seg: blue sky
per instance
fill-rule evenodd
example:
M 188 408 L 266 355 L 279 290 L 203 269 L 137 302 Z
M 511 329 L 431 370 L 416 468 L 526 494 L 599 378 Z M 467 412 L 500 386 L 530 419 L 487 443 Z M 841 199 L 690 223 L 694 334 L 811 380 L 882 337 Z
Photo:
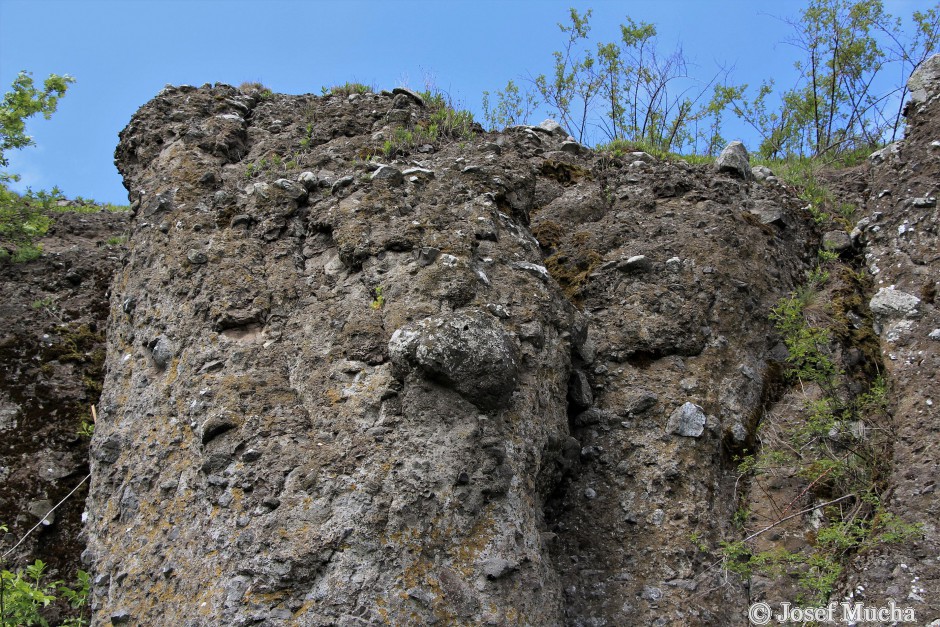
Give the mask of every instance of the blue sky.
M 687 57 L 698 65 L 695 73 L 707 79 L 719 64 L 735 67 L 731 80 L 756 84 L 764 77 L 790 77 L 797 52 L 785 42 L 793 30 L 784 20 L 798 17 L 804 1 L 714 0 L 562 0 L 306 0 L 0 0 L 0 86 L 5 92 L 20 70 L 30 70 L 38 82 L 50 73 L 68 73 L 77 79 L 51 120 L 34 119 L 27 127 L 38 146 L 8 153 L 12 171 L 22 175 L 21 188 L 47 189 L 57 184 L 68 196 L 91 197 L 104 202 L 126 203 L 126 195 L 112 160 L 118 134 L 136 110 L 167 84 L 239 83 L 258 80 L 279 93 L 320 93 L 320 88 L 353 80 L 389 89 L 400 84 L 423 90 L 427 77 L 480 118 L 481 92 L 551 70 L 551 52 L 563 45 L 557 23 L 567 19 L 568 7 L 593 8 L 592 35 L 596 41 L 614 41 L 625 16 L 656 24 L 664 51 L 680 42 Z M 885 7 L 897 16 L 935 5 L 921 0 L 888 0 Z

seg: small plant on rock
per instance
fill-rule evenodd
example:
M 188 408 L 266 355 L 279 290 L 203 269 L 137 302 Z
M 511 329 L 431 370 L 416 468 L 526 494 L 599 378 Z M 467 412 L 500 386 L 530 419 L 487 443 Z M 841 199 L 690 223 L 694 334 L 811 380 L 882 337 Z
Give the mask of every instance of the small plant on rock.
M 867 391 L 853 392 L 844 384 L 848 375 L 837 366 L 835 345 L 848 341 L 838 326 L 838 312 L 833 309 L 831 294 L 837 293 L 851 272 L 832 255 L 820 250 L 820 264 L 807 276 L 807 283 L 779 301 L 770 315 L 787 349 L 787 376 L 793 387 L 793 400 L 784 411 L 785 417 L 776 420 L 769 412 L 758 429 L 759 452 L 739 458 L 738 472 L 759 484 L 763 475 L 785 475 L 800 480 L 802 490 L 782 509 L 774 522 L 740 540 L 723 542 L 717 552 L 726 570 L 746 578 L 757 573 L 772 577 L 790 577 L 798 583 L 798 602 L 824 605 L 833 591 L 846 563 L 853 555 L 887 543 L 908 542 L 922 533 L 921 527 L 903 522 L 882 506 L 879 495 L 884 491 L 889 462 L 884 455 L 891 438 L 886 381 L 877 375 L 869 380 Z M 819 522 L 808 538 L 809 546 L 792 553 L 780 547 L 760 551 L 751 540 L 787 521 L 812 513 Z M 805 497 L 813 504 L 802 510 L 796 504 Z M 736 516 L 733 523 L 746 523 L 748 519 Z
M 373 289 L 373 294 L 374 298 L 370 305 L 373 310 L 379 310 L 383 308 L 385 303 L 385 298 L 383 292 L 383 288 L 380 286 L 378 286 Z
M 347 82 L 342 85 L 336 85 L 330 88 L 324 87 L 320 88 L 323 95 L 335 95 L 347 97 L 352 94 L 364 94 L 374 92 L 374 87 L 368 86 L 364 84 L 356 82 Z
M 257 93 L 263 101 L 269 99 L 273 96 L 273 91 L 258 81 L 251 81 L 249 82 L 243 82 L 238 89 L 245 94 Z

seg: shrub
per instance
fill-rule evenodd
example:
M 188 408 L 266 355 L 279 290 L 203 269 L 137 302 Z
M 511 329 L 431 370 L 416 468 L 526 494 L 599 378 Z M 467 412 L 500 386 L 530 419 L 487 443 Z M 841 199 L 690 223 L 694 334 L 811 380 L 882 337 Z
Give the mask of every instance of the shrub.
M 421 93 L 429 114 L 427 120 L 422 120 L 409 127 L 395 127 L 392 131 L 392 136 L 385 139 L 380 151 L 388 158 L 407 153 L 416 148 L 425 144 L 439 144 L 442 139 L 447 138 L 465 141 L 471 139 L 476 131 L 477 125 L 470 111 L 456 108 L 450 97 L 441 91 L 429 90 Z
M 244 82 L 238 87 L 239 91 L 248 94 L 256 93 L 260 94 L 261 98 L 264 99 L 270 98 L 273 94 L 272 90 L 264 85 L 260 82 L 254 81 L 256 82 Z
M 885 452 L 890 449 L 891 431 L 887 386 L 883 378 L 854 367 L 848 374 L 838 368 L 832 348 L 837 342 L 854 343 L 858 338 L 840 333 L 832 296 L 852 287 L 844 283 L 852 271 L 830 255 L 820 254 L 820 264 L 808 276 L 805 284 L 777 303 L 770 315 L 788 350 L 787 373 L 794 392 L 778 420 L 770 411 L 758 427 L 759 451 L 736 459 L 739 472 L 762 488 L 761 477 L 767 474 L 799 478 L 803 489 L 780 511 L 778 520 L 740 540 L 721 542 L 717 554 L 725 569 L 746 578 L 757 573 L 772 577 L 790 577 L 798 584 L 798 602 L 816 605 L 826 604 L 850 556 L 885 544 L 911 541 L 924 531 L 919 525 L 908 524 L 883 508 L 879 495 L 884 492 L 891 461 Z M 816 530 L 805 535 L 810 545 L 792 553 L 781 548 L 758 551 L 751 540 L 792 518 L 803 517 L 813 511 L 817 519 Z M 869 377 L 867 389 L 860 392 L 845 382 L 859 383 L 859 376 Z M 805 497 L 818 504 L 799 511 L 795 505 Z M 836 282 L 830 284 L 830 271 Z
M 50 209 L 53 202 L 62 197 L 56 188 L 52 193 L 41 192 L 37 194 L 30 191 L 21 196 L 0 183 L 0 259 L 8 259 L 14 262 L 30 261 L 40 255 L 41 247 L 34 242 L 46 233 L 52 222 L 46 212 Z
M 89 591 L 89 575 L 80 569 L 77 573 L 75 589 L 66 586 L 63 581 L 49 581 L 45 574 L 46 564 L 38 559 L 34 563 L 14 573 L 7 570 L 0 571 L 0 625 L 30 626 L 37 625 L 47 627 L 49 623 L 42 615 L 41 611 L 57 600 L 57 594 L 68 603 L 72 609 L 78 610 L 78 616 L 68 618 L 60 624 L 64 627 L 79 627 L 88 624 L 83 615 Z M 1 525 L 0 530 L 6 530 Z

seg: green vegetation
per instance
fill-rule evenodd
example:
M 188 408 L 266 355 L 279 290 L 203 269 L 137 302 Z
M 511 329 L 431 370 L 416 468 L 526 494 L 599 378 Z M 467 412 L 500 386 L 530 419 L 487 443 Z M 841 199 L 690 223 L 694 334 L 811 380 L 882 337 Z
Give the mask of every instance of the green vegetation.
M 617 139 L 595 146 L 595 150 L 602 155 L 612 158 L 621 158 L 632 152 L 645 152 L 661 160 L 676 161 L 680 160 L 693 165 L 714 163 L 716 156 L 690 154 L 684 155 L 666 150 L 656 145 L 643 141 L 636 141 Z
M 375 91 L 375 87 L 356 82 L 347 82 L 342 85 L 338 85 L 328 88 L 324 86 L 321 90 L 322 95 L 336 95 L 346 97 L 352 94 L 361 94 L 372 93 Z
M 429 114 L 427 120 L 421 120 L 408 127 L 397 126 L 393 129 L 392 136 L 385 139 L 380 152 L 387 158 L 405 154 L 425 144 L 437 145 L 444 138 L 467 140 L 473 138 L 475 123 L 472 113 L 468 110 L 458 108 L 449 96 L 443 92 L 431 88 L 421 93 Z
M 38 310 L 48 308 L 53 306 L 54 302 L 53 298 L 51 296 L 38 300 L 31 302 L 31 307 Z
M 56 188 L 50 193 L 42 192 L 19 195 L 0 183 L 0 260 L 8 259 L 14 262 L 24 262 L 33 260 L 41 254 L 41 248 L 35 241 L 46 233 L 52 222 L 48 214 L 52 209 L 55 201 L 61 197 Z
M 270 99 L 273 95 L 273 91 L 260 82 L 254 81 L 249 82 L 243 82 L 238 89 L 245 94 L 250 94 L 255 93 L 259 94 L 262 100 Z
M 496 102 L 491 104 L 490 100 L 491 92 L 483 91 L 482 104 L 484 119 L 491 128 L 503 128 L 515 125 L 528 124 L 529 117 L 534 111 L 538 105 L 538 100 L 535 95 L 527 91 L 521 92 L 513 80 L 509 80 L 505 88 L 496 94 Z
M 385 303 L 385 298 L 383 292 L 383 288 L 380 286 L 378 286 L 373 289 L 373 300 L 370 305 L 373 310 L 379 310 L 383 308 Z
M 58 211 L 98 211 L 102 209 L 116 211 L 127 210 L 127 206 L 101 205 L 80 197 L 65 207 L 58 207 L 58 202 L 64 200 L 64 196 L 58 188 L 35 192 L 30 189 L 21 194 L 9 189 L 8 183 L 19 180 L 19 175 L 7 172 L 0 172 L 0 261 L 25 262 L 38 258 L 42 252 L 37 240 L 45 235 L 52 223 L 51 213 Z M 36 86 L 29 72 L 20 72 L 0 104 L 0 167 L 7 167 L 9 163 L 5 151 L 34 145 L 33 139 L 25 133 L 25 121 L 39 113 L 48 120 L 56 110 L 59 99 L 63 96 L 74 79 L 67 75 L 51 75 L 46 79 L 42 88 Z
M 881 0 L 812 0 L 797 21 L 792 22 L 795 46 L 804 53 L 804 58 L 796 63 L 798 78 L 796 86 L 776 93 L 774 79 L 763 82 L 749 101 L 745 97 L 748 85 L 719 87 L 718 91 L 728 100 L 734 113 L 757 131 L 761 138 L 760 154 L 769 158 L 788 156 L 819 156 L 845 153 L 860 149 L 868 153 L 888 139 L 894 141 L 900 129 L 901 107 L 887 109 L 893 95 L 902 105 L 907 95 L 906 78 L 918 65 L 936 51 L 940 34 L 940 15 L 937 8 L 912 13 L 913 34 L 905 37 L 898 19 L 887 13 Z M 889 93 L 875 93 L 872 87 L 878 76 L 892 65 L 900 65 L 903 80 Z M 769 102 L 775 97 L 782 103 L 775 109 Z
M 90 440 L 94 433 L 95 429 L 95 423 L 86 419 L 82 419 L 76 434 L 80 436 L 89 440 Z
M 825 517 L 833 521 L 817 530 L 813 550 L 806 552 L 792 552 L 781 548 L 759 552 L 752 551 L 746 541 L 722 542 L 718 551 L 727 570 L 745 579 L 759 573 L 769 577 L 795 576 L 800 592 L 796 602 L 809 605 L 822 605 L 827 602 L 843 570 L 843 563 L 851 554 L 872 549 L 884 544 L 909 542 L 924 533 L 920 526 L 905 523 L 884 509 L 877 497 L 867 494 L 858 500 L 865 507 L 848 510 L 833 505 L 823 508 Z M 699 548 L 699 544 L 693 541 L 693 545 Z
M 550 74 L 540 74 L 532 82 L 532 88 L 522 90 L 512 81 L 494 95 L 484 92 L 484 119 L 491 128 L 513 123 L 523 123 L 538 105 L 547 106 L 580 143 L 594 143 L 595 129 L 609 142 L 626 141 L 646 147 L 645 152 L 676 152 L 715 155 L 725 142 L 719 134 L 722 117 L 729 103 L 725 95 L 715 90 L 709 101 L 709 92 L 727 72 L 718 72 L 710 80 L 692 89 L 681 85 L 687 76 L 689 64 L 679 48 L 667 55 L 661 55 L 656 46 L 657 29 L 654 25 L 629 18 L 620 27 L 620 41 L 592 43 L 590 36 L 591 9 L 581 13 L 572 7 L 569 12 L 569 24 L 558 24 L 565 42 L 561 50 L 553 52 L 553 68 Z
M 52 224 L 55 213 L 72 212 L 85 213 L 96 212 L 104 210 L 118 212 L 130 210 L 128 206 L 95 203 L 95 201 L 78 197 L 65 206 L 57 205 L 66 198 L 58 188 L 54 188 L 50 191 L 33 191 L 28 189 L 25 193 L 19 194 L 0 183 L 0 261 L 7 260 L 16 263 L 34 260 L 41 255 L 42 250 L 37 240 L 44 236 Z M 125 238 L 111 238 L 107 244 L 122 244 Z
M 87 603 L 90 579 L 85 571 L 77 571 L 75 588 L 70 588 L 61 580 L 49 581 L 45 573 L 46 564 L 37 559 L 33 564 L 15 572 L 0 569 L 0 625 L 13 627 L 38 625 L 48 627 L 49 623 L 42 615 L 42 610 L 59 598 L 65 601 L 73 609 L 78 611 L 78 616 L 68 618 L 59 624 L 65 627 L 80 627 L 89 623 L 84 616 L 84 609 Z M 6 527 L 0 525 L 0 531 L 6 532 Z
M 689 542 L 699 551 L 703 553 L 707 553 L 709 551 L 709 547 L 702 537 L 700 533 L 692 531 L 689 535 Z
M 36 114 L 42 114 L 47 120 L 56 111 L 59 99 L 65 95 L 69 84 L 75 80 L 68 75 L 60 76 L 53 74 L 46 79 L 42 88 L 36 86 L 30 73 L 21 71 L 13 83 L 11 90 L 4 95 L 0 108 L 0 167 L 7 167 L 9 162 L 5 155 L 7 150 L 24 148 L 35 144 L 33 138 L 25 134 L 25 121 Z M 19 179 L 17 175 L 0 172 L 0 183 Z
M 310 148 L 313 137 L 313 123 L 308 123 L 305 128 L 305 134 L 303 138 L 300 142 L 301 149 L 306 150 Z
M 858 343 L 858 336 L 847 336 L 839 321 L 848 305 L 844 292 L 852 288 L 855 274 L 832 254 L 820 250 L 818 266 L 810 273 L 806 284 L 778 302 L 770 315 L 788 350 L 786 377 L 793 387 L 796 404 L 791 403 L 786 415 L 775 419 L 765 418 L 759 429 L 760 451 L 738 458 L 740 475 L 758 484 L 769 475 L 793 476 L 802 480 L 804 488 L 771 525 L 740 540 L 722 542 L 718 551 L 725 568 L 745 578 L 757 572 L 771 577 L 790 576 L 797 580 L 802 603 L 821 604 L 828 600 L 847 560 L 854 554 L 888 543 L 909 541 L 922 533 L 921 527 L 903 522 L 883 507 L 881 500 L 889 465 L 885 454 L 893 438 L 889 413 L 887 384 L 879 374 L 871 378 L 864 393 L 852 394 L 844 383 L 850 375 L 837 367 L 834 355 L 834 343 Z M 757 550 L 750 540 L 790 519 L 815 511 L 822 522 L 806 547 L 793 552 L 782 549 Z M 820 504 L 798 512 L 794 506 L 803 495 Z M 742 528 L 749 515 L 735 516 L 738 528 Z
M 245 178 L 249 180 L 266 173 L 270 175 L 279 176 L 284 176 L 299 168 L 304 161 L 305 151 L 310 145 L 310 141 L 309 137 L 305 137 L 300 143 L 302 151 L 295 153 L 289 153 L 285 156 L 270 153 L 254 162 L 247 164 L 244 173 Z M 308 135 L 310 132 L 310 125 L 308 125 Z
M 812 305 L 820 287 L 828 278 L 828 274 L 823 270 L 817 268 L 806 285 L 789 296 L 785 297 L 772 309 L 771 319 L 783 337 L 788 351 L 787 361 L 789 365 L 788 376 L 797 380 L 813 382 L 823 385 L 834 384 L 835 377 L 842 373 L 837 369 L 830 356 L 828 348 L 832 338 L 830 332 L 824 327 L 813 326 L 807 322 L 807 309 Z
M 34 241 L 45 234 L 51 224 L 47 213 L 61 196 L 56 188 L 51 193 L 41 192 L 36 193 L 28 192 L 23 197 L 6 187 L 8 182 L 20 180 L 18 175 L 0 171 L 0 260 L 8 259 L 14 262 L 23 262 L 33 260 L 41 254 L 41 249 Z M 21 71 L 0 104 L 0 167 L 6 167 L 10 164 L 5 151 L 34 145 L 34 140 L 24 132 L 26 120 L 40 113 L 47 119 L 56 111 L 59 99 L 64 96 L 70 83 L 75 81 L 69 76 L 49 75 L 42 88 L 36 86 L 30 73 Z
M 792 21 L 792 42 L 799 53 L 791 86 L 779 87 L 774 79 L 765 80 L 754 90 L 748 84 L 735 85 L 728 70 L 719 69 L 703 80 L 689 76 L 692 66 L 679 47 L 664 54 L 657 41 L 657 26 L 627 17 L 620 27 L 620 39 L 608 43 L 591 39 L 591 10 L 569 9 L 568 22 L 558 24 L 564 45 L 552 53 L 552 71 L 537 75 L 524 90 L 511 80 L 502 91 L 483 93 L 484 121 L 492 128 L 525 122 L 539 105 L 548 108 L 579 142 L 592 144 L 622 140 L 647 146 L 645 151 L 713 156 L 727 143 L 721 131 L 729 115 L 736 116 L 756 132 L 761 141 L 755 152 L 763 159 L 836 158 L 853 153 L 867 153 L 898 136 L 902 103 L 907 95 L 906 80 L 915 67 L 937 50 L 940 43 L 940 9 L 912 12 L 909 32 L 903 31 L 900 20 L 885 11 L 883 0 L 810 0 L 798 19 Z M 888 75 L 899 77 L 893 87 L 876 89 Z
M 76 586 L 70 589 L 62 580 L 50 581 L 45 574 L 46 564 L 37 559 L 34 563 L 14 572 L 4 569 L 0 570 L 0 627 L 14 627 L 39 625 L 47 627 L 49 623 L 42 615 L 41 611 L 59 598 L 65 601 L 73 609 L 78 611 L 78 615 L 67 619 L 60 623 L 64 627 L 80 627 L 87 624 L 84 614 L 84 609 L 87 603 L 90 579 L 86 571 L 78 570 L 76 574 Z M 8 528 L 0 523 L 0 533 L 6 533 Z

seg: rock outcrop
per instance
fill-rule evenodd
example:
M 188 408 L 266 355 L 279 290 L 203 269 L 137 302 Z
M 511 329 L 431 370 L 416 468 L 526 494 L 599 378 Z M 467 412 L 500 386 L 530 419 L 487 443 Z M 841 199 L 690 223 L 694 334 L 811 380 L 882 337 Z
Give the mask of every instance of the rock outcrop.
M 932 515 L 933 457 L 918 445 L 934 415 L 928 376 L 936 376 L 936 205 L 928 142 L 874 167 L 904 170 L 874 213 L 847 238 L 818 234 L 804 204 L 771 173 L 752 174 L 743 145 L 731 170 L 654 159 L 645 153 L 595 154 L 550 122 L 399 147 L 397 127 L 428 132 L 431 103 L 405 92 L 326 97 L 265 95 L 210 85 L 168 88 L 139 110 L 122 134 L 116 157 L 135 209 L 128 256 L 112 287 L 106 380 L 92 450 L 86 557 L 94 573 L 93 608 L 96 624 L 267 625 L 465 624 L 518 625 L 747 625 L 747 603 L 761 595 L 715 566 L 714 556 L 696 547 L 738 538 L 732 522 L 741 499 L 737 457 L 754 448 L 765 409 L 781 399 L 785 349 L 767 314 L 776 303 L 803 283 L 822 246 L 846 256 L 864 245 L 881 292 L 869 294 L 900 400 L 898 456 L 911 456 L 917 472 L 898 466 L 892 480 L 926 520 Z M 905 554 L 861 555 L 855 578 L 882 572 L 866 589 L 887 599 L 904 573 L 888 568 L 904 556 L 909 566 L 937 553 L 930 521 L 928 539 Z M 911 142 L 918 138 L 918 119 L 940 119 L 929 95 L 913 114 Z M 933 564 L 917 572 L 933 582 Z
M 937 452 L 940 441 L 940 378 L 940 312 L 937 308 L 937 294 L 940 287 L 940 215 L 935 201 L 940 191 L 940 58 L 934 55 L 915 72 L 908 85 L 913 95 L 906 110 L 908 124 L 905 139 L 894 146 L 893 157 L 871 167 L 867 201 L 855 233 L 864 252 L 865 264 L 875 283 L 870 305 L 879 337 L 886 375 L 891 383 L 893 446 L 887 453 L 893 461 L 888 481 L 890 498 L 885 504 L 888 512 L 906 523 L 920 525 L 922 535 L 914 542 L 885 545 L 857 556 L 843 589 L 844 596 L 875 606 L 885 606 L 889 600 L 915 608 L 918 622 L 936 624 L 940 617 L 940 526 L 940 503 L 935 492 L 940 463 Z
M 88 433 L 81 434 L 83 421 L 92 423 L 91 405 L 97 402 L 103 377 L 109 284 L 124 252 L 119 239 L 128 223 L 130 214 L 103 211 L 91 212 L 84 206 L 81 213 L 54 213 L 52 226 L 40 242 L 45 253 L 34 261 L 14 264 L 0 263 L 0 465 L 0 521 L 9 531 L 0 538 L 0 552 L 4 557 L 0 569 L 15 571 L 41 558 L 49 578 L 74 581 L 82 550 L 82 516 L 87 489 L 88 459 Z M 56 612 L 45 615 L 55 624 Z M 47 515 L 62 499 L 66 499 L 51 515 Z
M 95 571 L 96 618 L 103 623 L 248 624 L 289 620 L 308 625 L 455 622 L 468 624 L 555 623 L 563 613 L 558 580 L 548 549 L 542 504 L 557 481 L 568 441 L 566 387 L 572 352 L 584 343 L 585 320 L 544 270 L 538 244 L 525 228 L 535 179 L 528 167 L 500 168 L 497 154 L 448 142 L 422 162 L 377 165 L 362 156 L 373 149 L 389 112 L 423 114 L 414 98 L 367 95 L 357 99 L 274 96 L 266 100 L 219 87 L 169 89 L 142 109 L 122 136 L 118 157 L 132 197 L 139 199 L 129 262 L 116 278 L 109 332 L 114 342 L 92 457 L 95 477 L 89 502 L 89 552 Z M 290 159 L 313 129 L 312 147 L 294 159 L 311 170 L 250 173 L 249 164 Z M 522 165 L 519 133 L 503 138 L 504 160 Z

